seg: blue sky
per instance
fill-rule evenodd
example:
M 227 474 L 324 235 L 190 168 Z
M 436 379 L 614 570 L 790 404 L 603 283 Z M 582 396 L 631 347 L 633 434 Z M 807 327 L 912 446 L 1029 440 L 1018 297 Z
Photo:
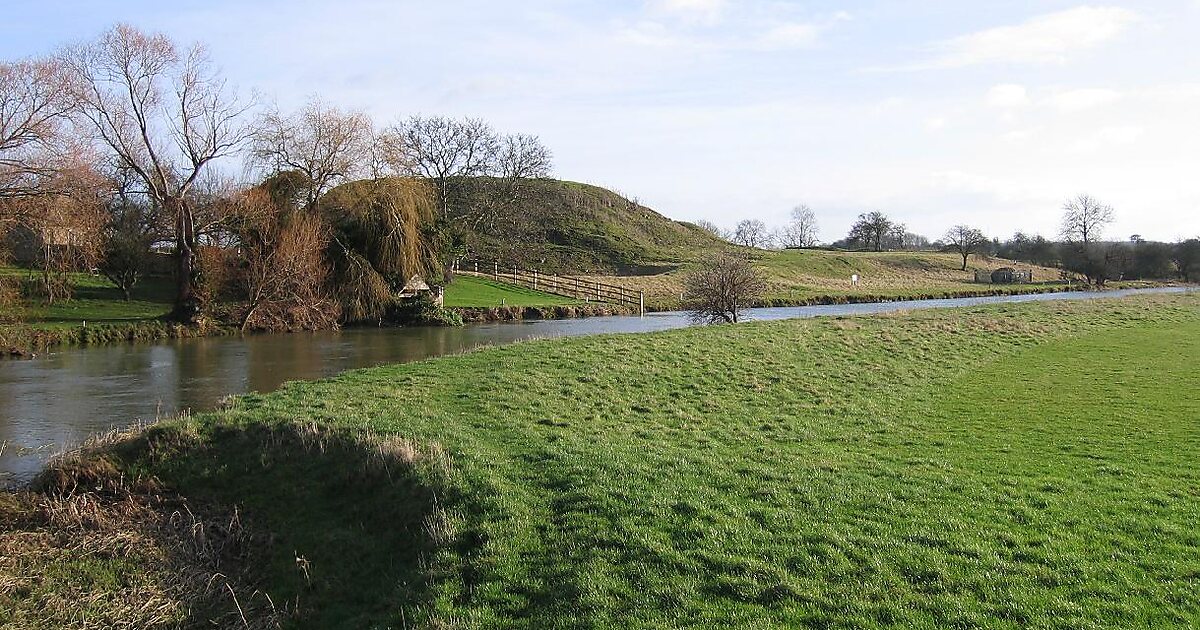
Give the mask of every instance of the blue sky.
M 481 116 L 503 130 L 536 133 L 556 152 L 556 175 L 614 188 L 676 219 L 708 219 L 727 227 L 748 216 L 779 224 L 797 202 L 816 210 L 825 240 L 841 237 L 857 213 L 878 209 L 935 239 L 954 223 L 970 223 L 1002 237 L 1018 229 L 1054 236 L 1063 200 L 1084 191 L 1112 203 L 1118 216 L 1110 235 L 1173 239 L 1200 235 L 1200 0 L 1089 4 L 1050 1 L 790 2 L 781 0 L 469 1 L 416 2 L 371 0 L 307 1 L 23 2 L 7 9 L 0 58 L 45 54 L 61 44 L 93 36 L 120 20 L 185 41 L 202 40 L 233 83 L 289 108 L 316 94 L 329 102 L 366 111 L 381 125 L 415 113 Z

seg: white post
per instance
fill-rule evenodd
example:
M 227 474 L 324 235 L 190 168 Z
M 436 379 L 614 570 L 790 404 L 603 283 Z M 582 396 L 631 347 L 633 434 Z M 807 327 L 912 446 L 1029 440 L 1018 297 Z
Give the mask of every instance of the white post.
M 639 292 L 639 316 L 644 316 L 645 312 L 644 297 L 644 292 Z
M 534 269 L 533 276 L 533 289 L 536 290 L 538 289 L 538 271 Z

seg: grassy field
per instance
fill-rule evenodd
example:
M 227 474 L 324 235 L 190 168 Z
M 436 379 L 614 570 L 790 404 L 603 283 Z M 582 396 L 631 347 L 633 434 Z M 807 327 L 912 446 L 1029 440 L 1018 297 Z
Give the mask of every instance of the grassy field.
M 957 255 L 931 252 L 837 252 L 817 250 L 786 250 L 782 251 L 758 251 L 753 254 L 756 266 L 765 276 L 769 287 L 764 299 L 781 303 L 803 303 L 810 300 L 829 298 L 917 299 L 949 293 L 956 294 L 993 290 L 1028 291 L 1031 285 L 989 285 L 974 283 L 974 270 L 979 269 L 992 270 L 1005 266 L 1034 270 L 1037 288 L 1047 290 L 1066 287 L 1059 279 L 1059 271 L 1001 259 L 983 259 L 972 257 L 966 271 L 961 270 L 961 259 Z M 603 276 L 598 279 L 645 292 L 648 301 L 658 307 L 672 308 L 678 304 L 684 277 L 690 267 L 685 265 L 671 272 L 640 276 Z M 858 286 L 851 285 L 852 274 L 861 276 Z
M 29 301 L 23 307 L 23 318 L 27 323 L 42 328 L 52 328 L 78 326 L 85 321 L 98 324 L 117 324 L 156 319 L 169 312 L 172 307 L 172 287 L 169 279 L 157 278 L 148 278 L 141 281 L 134 289 L 131 301 L 126 302 L 120 290 L 104 277 L 83 273 L 71 274 L 76 288 L 72 299 L 59 301 L 52 305 L 46 305 L 40 301 Z M 7 267 L 0 267 L 0 279 L 18 280 L 30 276 L 30 270 Z
M 500 306 L 547 306 L 577 304 L 576 300 L 490 279 L 463 275 L 459 275 L 445 288 L 444 305 L 449 308 L 459 307 L 464 308 Z
M 162 426 L 116 447 L 109 457 L 132 477 L 154 477 L 203 504 L 240 507 L 242 520 L 274 540 L 261 549 L 259 585 L 302 627 L 492 627 L 1127 628 L 1195 627 L 1200 617 L 1200 370 L 1200 295 L 1018 305 L 873 317 L 802 320 L 526 343 L 427 362 L 351 372 L 327 381 L 291 384 L 275 394 L 246 396 L 226 410 Z M 5 597 L 11 620 L 45 619 L 36 584 Z M 129 570 L 119 555 L 91 559 L 93 574 Z

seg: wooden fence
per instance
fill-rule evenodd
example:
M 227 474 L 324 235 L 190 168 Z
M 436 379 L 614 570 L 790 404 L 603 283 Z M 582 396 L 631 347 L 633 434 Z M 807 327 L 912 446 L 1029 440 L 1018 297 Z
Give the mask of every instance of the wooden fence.
M 458 260 L 452 265 L 454 273 L 490 278 L 539 291 L 587 302 L 598 302 L 632 306 L 638 308 L 639 314 L 645 314 L 644 293 L 626 288 L 589 279 L 555 274 L 545 274 L 535 270 L 528 270 L 513 266 L 506 266 L 497 261 Z

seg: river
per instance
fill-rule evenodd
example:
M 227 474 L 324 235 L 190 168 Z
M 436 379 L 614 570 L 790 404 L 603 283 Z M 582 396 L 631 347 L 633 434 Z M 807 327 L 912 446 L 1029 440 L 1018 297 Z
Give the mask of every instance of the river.
M 319 379 L 351 369 L 418 360 L 459 353 L 485 345 L 500 345 L 524 340 L 610 333 L 637 333 L 671 329 L 690 325 L 685 314 L 674 312 L 631 316 L 477 324 L 459 328 L 350 329 L 336 332 L 236 336 L 83 347 L 60 347 L 28 360 L 0 360 L 0 482 L 23 482 L 37 472 L 49 456 L 96 433 L 187 411 L 211 409 L 226 395 L 272 391 L 286 381 Z M 773 320 L 822 316 L 861 315 L 916 309 L 966 307 L 986 304 L 1105 298 L 1148 292 L 1183 292 L 1184 287 L 858 304 L 750 309 L 746 314 L 750 320 Z

